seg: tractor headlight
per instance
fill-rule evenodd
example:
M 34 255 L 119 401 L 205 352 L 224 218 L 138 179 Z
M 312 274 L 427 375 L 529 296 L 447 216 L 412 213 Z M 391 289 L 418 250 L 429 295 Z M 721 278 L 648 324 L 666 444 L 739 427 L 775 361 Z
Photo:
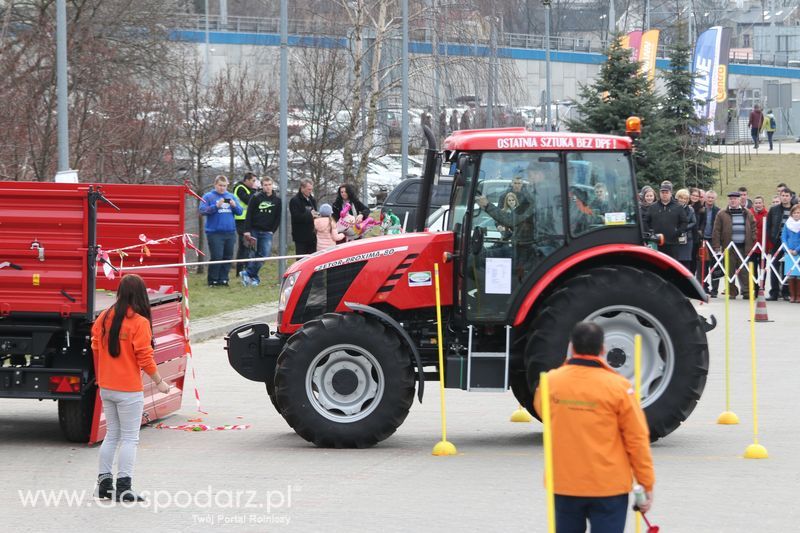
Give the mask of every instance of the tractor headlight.
M 285 278 L 282 284 L 281 288 L 279 304 L 279 311 L 282 312 L 286 310 L 287 304 L 288 302 L 297 279 L 300 273 L 299 271 L 291 274 Z

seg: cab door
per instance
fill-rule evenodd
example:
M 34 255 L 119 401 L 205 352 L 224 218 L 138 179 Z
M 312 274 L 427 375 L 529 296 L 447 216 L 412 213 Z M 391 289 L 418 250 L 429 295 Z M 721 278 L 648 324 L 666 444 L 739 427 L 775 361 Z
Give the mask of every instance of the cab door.
M 469 155 L 468 159 L 459 161 L 460 181 L 454 189 L 452 227 L 459 240 L 457 244 L 461 266 L 456 286 L 456 301 L 466 322 L 472 324 L 506 324 L 512 303 L 530 275 L 545 259 L 565 244 L 561 158 L 557 152 L 498 152 Z

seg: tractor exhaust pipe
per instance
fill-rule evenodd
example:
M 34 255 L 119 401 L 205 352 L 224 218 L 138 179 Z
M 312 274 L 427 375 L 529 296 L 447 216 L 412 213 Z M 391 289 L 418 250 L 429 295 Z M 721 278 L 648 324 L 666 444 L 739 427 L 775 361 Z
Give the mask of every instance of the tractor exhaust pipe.
M 414 223 L 414 231 L 420 232 L 425 230 L 431 198 L 431 193 L 434 181 L 438 176 L 437 166 L 438 156 L 435 136 L 429 127 L 423 124 L 422 128 L 428 144 L 426 151 L 422 178 L 422 182 L 419 194 L 416 216 Z

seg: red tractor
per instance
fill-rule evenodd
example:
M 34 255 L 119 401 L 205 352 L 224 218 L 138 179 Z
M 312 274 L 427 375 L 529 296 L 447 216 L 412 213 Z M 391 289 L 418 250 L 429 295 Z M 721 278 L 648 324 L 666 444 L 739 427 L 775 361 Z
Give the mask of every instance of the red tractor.
M 604 135 L 530 132 L 522 128 L 458 131 L 445 141 L 443 153 L 428 149 L 415 232 L 357 241 L 306 257 L 288 268 L 281 287 L 277 332 L 271 332 L 267 324 L 251 324 L 232 330 L 226 338 L 229 362 L 243 377 L 264 383 L 274 406 L 300 436 L 322 447 L 368 447 L 388 438 L 406 418 L 416 391 L 421 402 L 426 380 L 438 380 L 438 367 L 433 264 L 440 263 L 442 294 L 446 387 L 472 391 L 504 392 L 510 387 L 519 402 L 530 411 L 540 372 L 563 364 L 572 328 L 577 321 L 591 320 L 603 325 L 608 364 L 632 380 L 635 335 L 643 337 L 642 398 L 653 440 L 668 435 L 689 416 L 704 390 L 709 362 L 706 332 L 715 326 L 699 316 L 689 299 L 707 299 L 695 277 L 675 260 L 648 247 L 641 225 L 630 138 Z M 450 164 L 453 185 L 444 232 L 423 231 L 431 189 L 443 161 Z

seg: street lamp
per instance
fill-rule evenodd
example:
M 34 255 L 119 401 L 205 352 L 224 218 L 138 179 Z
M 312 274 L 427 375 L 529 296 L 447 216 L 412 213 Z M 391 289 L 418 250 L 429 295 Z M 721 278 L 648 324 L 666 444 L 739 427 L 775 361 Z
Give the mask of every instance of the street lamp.
M 551 110 L 550 106 L 551 96 L 551 80 L 550 47 L 550 26 L 551 0 L 542 0 L 542 4 L 545 8 L 546 13 L 545 20 L 545 38 L 546 44 L 545 48 L 546 58 L 546 94 L 545 98 L 546 112 L 546 122 L 545 131 L 550 132 L 551 130 Z

